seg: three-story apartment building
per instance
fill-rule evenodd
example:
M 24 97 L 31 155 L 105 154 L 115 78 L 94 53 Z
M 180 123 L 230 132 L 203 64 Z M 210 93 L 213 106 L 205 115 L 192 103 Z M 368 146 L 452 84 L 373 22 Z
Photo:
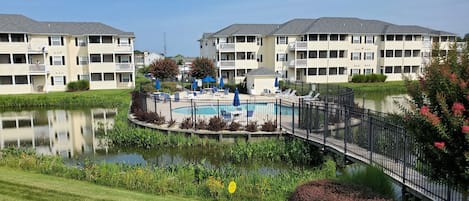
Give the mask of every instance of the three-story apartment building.
M 134 34 L 130 32 L 125 32 L 101 23 L 91 22 L 39 22 L 21 15 L 0 14 L 0 94 L 29 93 L 55 91 L 64 91 L 68 82 L 80 80 L 90 80 L 90 89 L 104 89 L 131 88 L 135 86 L 133 55 Z
M 283 78 L 308 82 L 322 83 L 329 82 L 347 82 L 355 74 L 366 74 L 379 73 L 387 75 L 387 81 L 402 80 L 405 76 L 413 79 L 417 77 L 430 60 L 431 53 L 434 43 L 438 42 L 443 55 L 449 48 L 451 43 L 455 42 L 456 34 L 431 29 L 418 26 L 398 25 L 376 20 L 367 20 L 355 18 L 319 18 L 317 19 L 294 19 L 282 24 L 234 24 L 214 33 L 205 33 L 200 40 L 200 56 L 212 59 L 218 68 L 220 76 L 231 81 L 240 82 L 246 73 L 255 68 L 268 67 L 281 74 Z

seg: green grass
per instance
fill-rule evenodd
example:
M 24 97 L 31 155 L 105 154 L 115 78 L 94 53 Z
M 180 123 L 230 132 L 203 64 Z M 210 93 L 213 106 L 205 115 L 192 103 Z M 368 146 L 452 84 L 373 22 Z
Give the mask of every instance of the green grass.
M 407 93 L 407 92 L 404 81 L 388 81 L 390 82 L 369 83 L 339 83 L 338 85 L 351 88 L 355 91 L 356 94 L 371 93 L 377 93 L 394 94 L 398 94 Z
M 152 200 L 161 201 L 165 200 L 186 201 L 197 200 L 195 199 L 178 197 L 169 195 L 165 196 L 160 196 L 107 187 L 93 184 L 86 182 L 39 174 L 16 170 L 4 167 L 0 167 L 0 200 Z

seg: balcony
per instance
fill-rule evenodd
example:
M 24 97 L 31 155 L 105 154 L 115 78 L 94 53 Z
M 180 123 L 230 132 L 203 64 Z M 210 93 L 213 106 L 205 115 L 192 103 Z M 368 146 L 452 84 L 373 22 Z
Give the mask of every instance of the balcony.
M 289 49 L 292 51 L 296 51 L 294 50 L 301 51 L 306 51 L 308 47 L 307 42 L 308 41 L 297 41 L 289 43 Z
M 306 68 L 307 66 L 307 59 L 295 59 L 297 60 L 293 60 L 288 63 L 288 66 L 291 68 Z
M 234 52 L 235 50 L 235 43 L 221 43 L 217 45 L 217 50 L 221 52 Z
M 35 74 L 43 74 L 47 73 L 46 69 L 46 65 L 44 64 L 31 64 L 30 63 L 29 68 L 30 73 Z
M 233 69 L 235 66 L 235 62 L 236 64 L 235 60 L 226 60 L 222 61 L 219 61 L 218 63 L 218 67 L 222 69 Z
M 133 71 L 133 67 L 131 63 L 116 63 L 116 71 Z
M 132 46 L 131 45 L 119 44 L 115 47 L 115 52 L 118 53 L 128 53 L 130 52 L 131 54 L 132 50 Z

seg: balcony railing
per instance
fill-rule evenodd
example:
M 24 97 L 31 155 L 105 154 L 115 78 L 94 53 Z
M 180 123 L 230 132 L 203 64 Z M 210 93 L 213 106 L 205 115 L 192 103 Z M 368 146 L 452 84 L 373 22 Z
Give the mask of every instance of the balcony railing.
M 29 68 L 30 73 L 46 73 L 46 68 L 45 64 L 31 64 L 30 63 Z
M 307 41 L 294 41 L 296 42 L 289 43 L 289 49 L 292 50 L 302 51 L 303 50 L 307 50 Z
M 226 60 L 224 61 L 220 61 L 218 66 L 223 69 L 224 68 L 234 68 L 235 66 L 235 61 L 233 60 Z
M 235 51 L 235 44 L 233 43 L 220 43 L 219 45 L 218 43 L 218 47 L 217 45 L 219 51 L 221 51 L 230 52 Z
M 301 68 L 306 68 L 307 66 L 307 59 L 295 59 L 297 60 L 293 60 L 288 63 L 288 66 L 294 68 L 292 67 Z
M 132 65 L 131 63 L 117 63 L 116 66 L 116 71 L 131 71 L 133 70 Z

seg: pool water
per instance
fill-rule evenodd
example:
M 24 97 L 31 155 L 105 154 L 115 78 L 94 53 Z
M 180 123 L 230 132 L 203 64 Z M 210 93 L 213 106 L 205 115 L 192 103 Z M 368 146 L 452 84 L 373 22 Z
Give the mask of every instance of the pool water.
M 219 111 L 226 110 L 224 111 L 230 112 L 235 111 L 240 109 L 244 111 L 249 110 L 254 111 L 254 114 L 262 114 L 271 115 L 280 114 L 280 105 L 273 103 L 244 103 L 237 107 L 227 104 L 218 106 L 215 102 L 213 105 L 203 105 L 197 106 L 195 111 L 197 115 L 217 115 Z M 190 115 L 192 111 L 190 106 L 188 107 L 181 107 L 172 110 L 176 113 Z M 288 115 L 293 113 L 291 107 L 283 106 L 282 104 L 281 111 L 282 115 Z

